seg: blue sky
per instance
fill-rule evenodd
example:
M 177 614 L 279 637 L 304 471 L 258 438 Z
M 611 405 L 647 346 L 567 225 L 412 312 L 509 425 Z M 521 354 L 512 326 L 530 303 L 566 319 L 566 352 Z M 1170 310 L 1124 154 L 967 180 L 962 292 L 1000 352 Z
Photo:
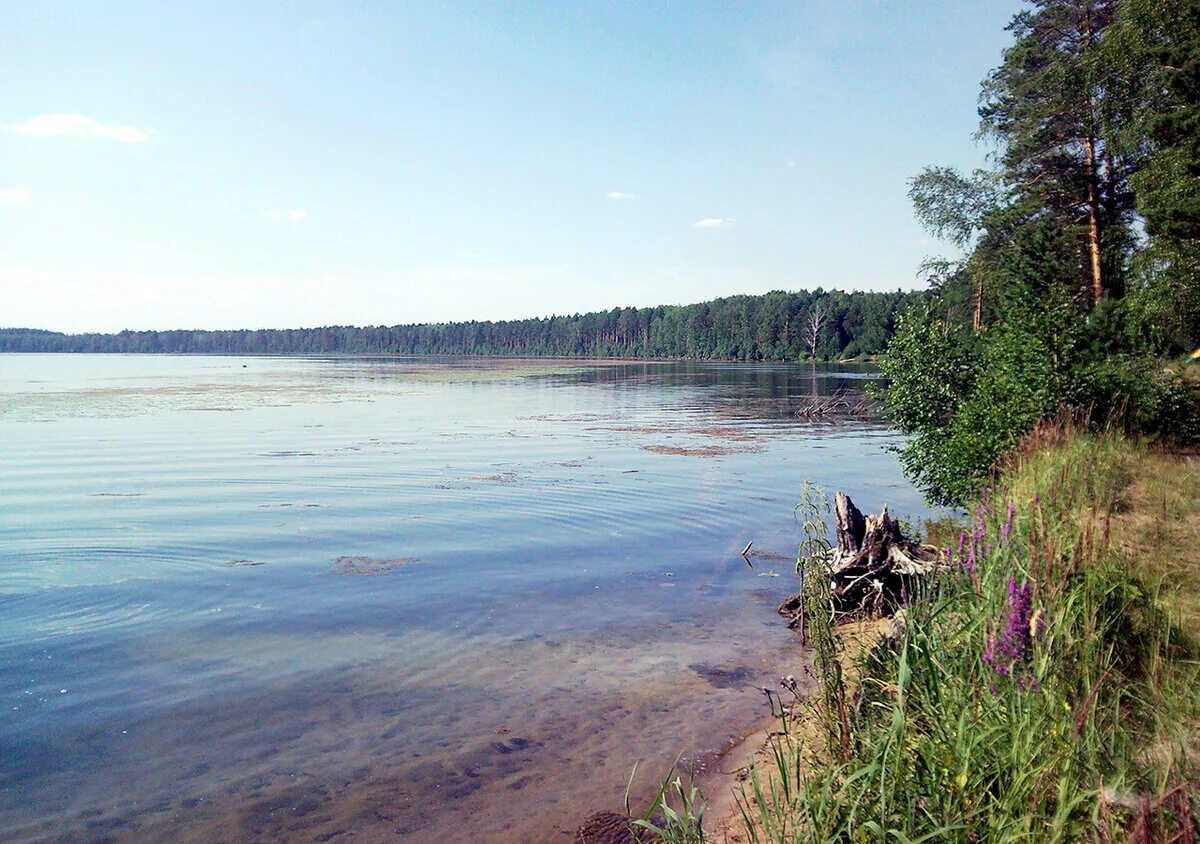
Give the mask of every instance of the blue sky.
M 978 167 L 988 150 L 972 142 L 979 81 L 998 60 L 1015 0 L 933 0 L 929 2 L 641 3 L 24 2 L 3 4 L 0 61 L 0 323 L 70 331 L 181 327 L 226 328 L 494 319 L 701 300 L 720 295 L 818 287 L 875 290 L 913 287 L 920 258 L 940 251 L 914 224 L 904 183 L 926 163 Z

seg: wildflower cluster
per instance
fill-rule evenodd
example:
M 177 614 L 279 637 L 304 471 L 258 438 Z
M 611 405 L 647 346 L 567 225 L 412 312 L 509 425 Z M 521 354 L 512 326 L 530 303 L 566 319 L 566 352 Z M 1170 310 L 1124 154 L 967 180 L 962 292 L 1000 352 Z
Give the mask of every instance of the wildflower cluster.
M 1014 679 L 1022 691 L 1037 688 L 1036 680 L 1024 669 L 1032 659 L 1034 640 L 1040 634 L 1043 621 L 1042 613 L 1033 609 L 1032 584 L 1026 582 L 1018 586 L 1015 579 L 1010 578 L 1008 586 L 1008 610 L 1006 622 L 996 633 L 988 637 L 982 658 L 995 672 L 999 677 Z

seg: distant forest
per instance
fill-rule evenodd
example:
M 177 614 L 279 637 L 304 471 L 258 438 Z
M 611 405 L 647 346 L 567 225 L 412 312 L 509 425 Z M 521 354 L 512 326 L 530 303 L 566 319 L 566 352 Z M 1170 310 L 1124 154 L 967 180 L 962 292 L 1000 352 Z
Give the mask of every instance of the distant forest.
M 691 305 L 627 308 L 581 314 L 517 320 L 359 327 L 339 326 L 293 329 L 125 331 L 113 334 L 70 334 L 34 329 L 0 328 L 0 352 L 153 353 L 306 355 L 311 354 L 546 356 L 750 360 L 842 359 L 879 354 L 893 334 L 898 315 L 924 294 L 913 292 L 827 292 L 819 289 L 811 292 L 782 292 L 728 297 Z

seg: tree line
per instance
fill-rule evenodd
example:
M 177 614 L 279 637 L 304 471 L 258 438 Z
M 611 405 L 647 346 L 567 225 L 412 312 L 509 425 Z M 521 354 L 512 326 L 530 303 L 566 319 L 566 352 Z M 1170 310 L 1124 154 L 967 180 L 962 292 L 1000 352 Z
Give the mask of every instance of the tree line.
M 881 362 L 892 380 L 888 402 L 897 425 L 912 437 L 901 458 L 934 499 L 962 502 L 976 490 L 1000 456 L 1041 419 L 1065 411 L 1108 423 L 1118 422 L 1138 434 L 1185 439 L 1200 437 L 1194 381 L 1184 367 L 1166 362 L 1200 344 L 1200 4 L 1192 0 L 1034 0 L 1011 21 L 1012 42 L 982 86 L 979 137 L 994 145 L 993 168 L 966 174 L 935 165 L 910 180 L 910 194 L 919 222 L 962 252 L 961 259 L 928 261 L 922 269 L 931 282 L 932 297 L 905 317 Z
M 321 355 L 328 354 L 537 356 L 647 358 L 678 358 L 745 361 L 762 360 L 836 359 L 870 356 L 882 352 L 894 332 L 899 314 L 924 294 L 913 292 L 848 292 L 814 290 L 725 297 L 690 305 L 614 309 L 582 314 L 504 321 L 481 321 L 365 327 L 339 326 L 293 329 L 130 331 L 74 334 L 19 328 L 0 329 L 0 352 L 32 352 Z

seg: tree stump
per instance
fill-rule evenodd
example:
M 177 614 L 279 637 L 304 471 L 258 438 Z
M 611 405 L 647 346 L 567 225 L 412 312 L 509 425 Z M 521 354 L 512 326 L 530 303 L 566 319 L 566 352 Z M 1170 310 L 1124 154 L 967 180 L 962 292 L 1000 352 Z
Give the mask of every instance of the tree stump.
M 830 596 L 835 623 L 853 618 L 876 617 L 892 614 L 913 595 L 920 580 L 941 564 L 941 552 L 935 547 L 918 543 L 904 536 L 897 521 L 890 517 L 886 504 L 879 515 L 864 516 L 845 493 L 837 492 L 835 499 L 835 542 L 829 556 Z M 804 603 L 803 594 L 788 599 L 780 606 L 779 613 L 792 617 L 791 627 L 800 623 Z

